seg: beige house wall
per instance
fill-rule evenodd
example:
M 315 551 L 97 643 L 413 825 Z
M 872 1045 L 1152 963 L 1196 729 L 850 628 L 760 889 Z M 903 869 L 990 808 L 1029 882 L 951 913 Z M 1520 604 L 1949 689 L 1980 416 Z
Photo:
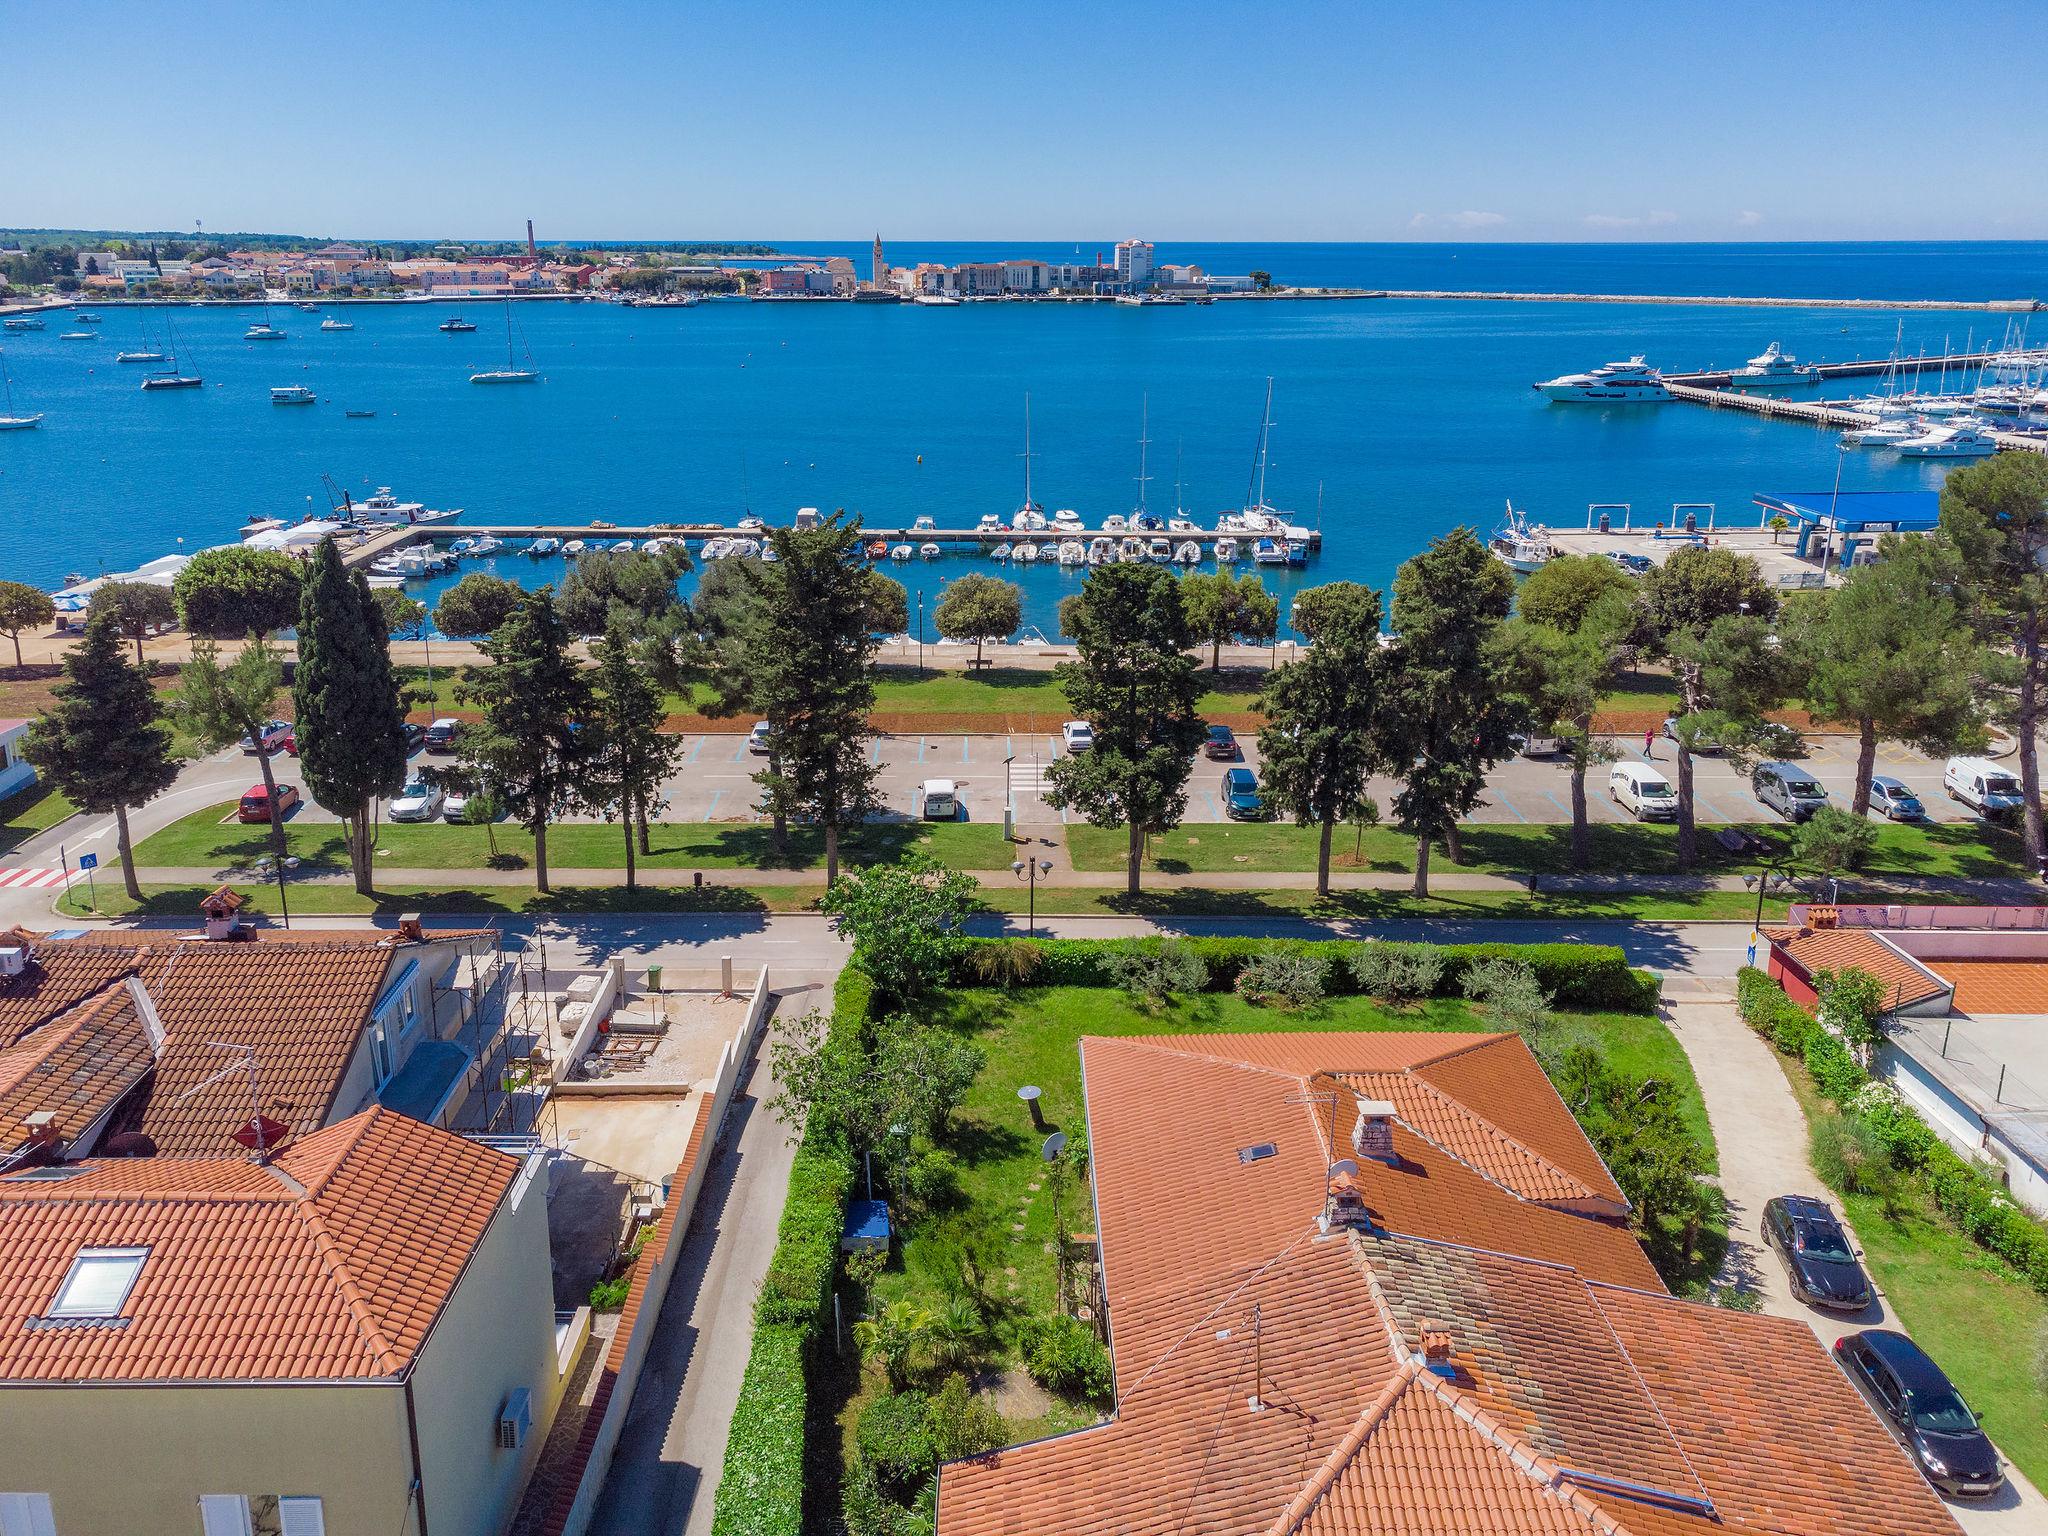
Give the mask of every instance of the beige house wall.
M 413 1474 L 403 1392 L 395 1383 L 370 1385 L 87 1387 L 0 1387 L 0 1491 L 49 1493 L 58 1536 L 200 1536 L 200 1494 L 295 1494 L 321 1497 L 327 1536 L 415 1536 L 409 1492 Z

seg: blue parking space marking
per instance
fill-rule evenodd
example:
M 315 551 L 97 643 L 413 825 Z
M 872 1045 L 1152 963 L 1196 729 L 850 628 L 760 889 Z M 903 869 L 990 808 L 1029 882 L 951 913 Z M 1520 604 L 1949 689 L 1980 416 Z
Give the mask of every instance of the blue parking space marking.
M 1527 824 L 1529 819 L 1520 809 L 1506 794 L 1496 788 L 1492 790 L 1495 801 L 1503 806 L 1522 824 Z
M 969 747 L 971 738 L 963 735 L 961 739 L 961 760 L 964 765 L 970 762 Z
M 1546 789 L 1541 792 L 1561 814 L 1564 821 L 1569 823 L 1571 819 L 1571 813 L 1569 807 L 1552 792 Z
M 722 788 L 712 791 L 710 802 L 706 809 L 705 817 L 707 821 L 711 820 L 719 802 L 725 792 Z
M 700 736 L 684 760 L 687 763 L 694 763 L 701 752 L 707 738 Z
M 741 738 L 740 743 L 736 746 L 731 760 L 736 763 L 743 762 L 747 755 L 746 738 Z
M 921 735 L 918 739 L 917 763 L 922 764 L 925 760 L 927 745 L 927 739 Z
M 1216 821 L 1223 820 L 1220 806 L 1213 793 L 1205 790 L 1201 792 L 1203 801 L 1206 805 L 1212 819 Z
M 870 758 L 871 764 L 880 765 L 880 738 L 878 737 L 872 741 Z

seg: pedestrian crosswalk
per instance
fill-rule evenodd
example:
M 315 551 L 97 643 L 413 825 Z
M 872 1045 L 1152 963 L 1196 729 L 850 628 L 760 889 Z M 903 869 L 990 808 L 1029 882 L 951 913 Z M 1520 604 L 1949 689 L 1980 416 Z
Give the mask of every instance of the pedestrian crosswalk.
M 0 867 L 0 889 L 33 889 L 58 887 L 67 884 L 67 870 L 60 868 L 34 867 Z
M 1044 794 L 1052 785 L 1046 773 L 1051 763 L 1020 760 L 1013 764 L 1011 782 L 1016 794 Z

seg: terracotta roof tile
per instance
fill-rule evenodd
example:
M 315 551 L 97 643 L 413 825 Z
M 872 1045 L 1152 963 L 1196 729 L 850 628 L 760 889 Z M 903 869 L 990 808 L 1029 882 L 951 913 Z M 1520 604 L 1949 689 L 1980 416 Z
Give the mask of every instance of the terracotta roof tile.
M 2048 960 L 1972 960 L 1943 957 L 1932 962 L 1930 967 L 1955 986 L 1955 1008 L 1964 1013 L 1987 1014 L 2048 1014 Z
M 1517 1036 L 1493 1034 L 1416 1067 L 1415 1075 L 1485 1116 L 1505 1132 L 1595 1190 L 1619 1198 L 1621 1192 L 1600 1157 L 1554 1089 L 1539 1064 Z
M 0 980 L 0 1048 L 15 1045 L 30 1031 L 43 1026 L 138 968 L 141 956 L 134 946 L 122 944 L 34 943 L 22 975 Z
M 1462 1162 L 1526 1200 L 1569 1204 L 1603 1199 L 1622 1204 L 1618 1189 L 1595 1189 L 1537 1153 L 1416 1073 L 1341 1073 L 1338 1080 L 1360 1097 L 1394 1103 L 1402 1123 Z
M 1765 928 L 1765 935 L 1810 979 L 1823 970 L 1836 970 L 1854 966 L 1874 974 L 1886 987 L 1891 1006 L 1898 1007 L 1941 995 L 1946 985 L 1930 978 L 1926 971 L 1864 929 Z
M 394 1113 L 373 1109 L 306 1138 L 264 1167 L 245 1160 L 153 1158 L 88 1162 L 62 1181 L 0 1177 L 0 1381 L 250 1380 L 388 1377 L 407 1368 L 518 1173 L 518 1160 Z M 117 1325 L 41 1322 L 80 1248 L 139 1245 L 149 1251 Z
M 56 1115 L 56 1134 L 69 1141 L 85 1133 L 155 1066 L 155 1050 L 135 1001 L 126 984 L 117 983 L 0 1052 L 0 1149 L 11 1148 L 22 1140 L 26 1117 L 43 1110 Z

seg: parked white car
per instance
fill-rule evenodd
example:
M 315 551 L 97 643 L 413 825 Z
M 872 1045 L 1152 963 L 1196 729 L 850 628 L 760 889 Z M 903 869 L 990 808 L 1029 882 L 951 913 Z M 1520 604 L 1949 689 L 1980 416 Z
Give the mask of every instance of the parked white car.
M 461 823 L 467 820 L 469 798 L 466 792 L 454 792 L 446 795 L 442 804 L 441 815 L 447 823 Z
M 1094 743 L 1092 725 L 1086 720 L 1075 720 L 1064 723 L 1062 730 L 1064 748 L 1070 755 L 1091 750 Z
M 423 779 L 416 778 L 409 782 L 398 796 L 391 801 L 387 810 L 388 818 L 394 822 L 423 822 L 432 820 L 441 810 L 445 800 L 444 791 Z
M 770 750 L 771 725 L 764 720 L 755 723 L 748 734 L 746 745 L 747 749 L 750 753 L 766 755 Z
M 1611 767 L 1608 784 L 1609 797 L 1639 820 L 1673 820 L 1677 817 L 1678 803 L 1674 788 L 1663 774 L 1642 762 L 1618 762 Z
M 2017 813 L 2024 804 L 2023 790 L 2016 774 L 1983 757 L 1953 757 L 1946 762 L 1944 773 L 1944 788 L 1949 797 L 1971 808 L 1987 819 L 2002 819 Z
M 961 805 L 955 781 L 947 779 L 924 780 L 918 790 L 918 806 L 921 819 L 931 821 L 953 821 L 959 818 Z

